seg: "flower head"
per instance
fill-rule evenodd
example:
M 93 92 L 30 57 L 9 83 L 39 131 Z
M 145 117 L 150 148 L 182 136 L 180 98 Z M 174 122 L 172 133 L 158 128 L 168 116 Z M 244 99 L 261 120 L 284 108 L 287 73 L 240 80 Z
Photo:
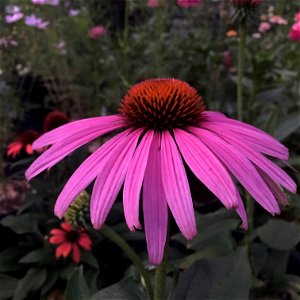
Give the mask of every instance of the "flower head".
M 47 4 L 53 6 L 58 6 L 60 1 L 61 0 L 32 0 L 31 2 L 34 4 L 42 5 L 46 5 Z
M 40 18 L 39 19 L 36 15 L 32 14 L 33 15 L 27 16 L 25 18 L 25 24 L 29 26 L 35 27 L 41 29 L 46 29 L 48 27 L 49 23 L 48 21 L 45 21 Z
M 92 242 L 88 234 L 85 230 L 73 228 L 69 223 L 65 222 L 60 225 L 61 229 L 56 228 L 50 231 L 51 236 L 48 241 L 52 244 L 57 244 L 58 246 L 56 249 L 56 258 L 63 257 L 68 257 L 73 252 L 72 258 L 75 263 L 80 263 L 80 248 L 90 251 L 91 250 Z
M 269 20 L 271 23 L 279 25 L 285 25 L 287 24 L 287 20 L 283 18 L 279 15 L 276 15 L 272 16 Z
M 43 123 L 44 128 L 44 132 L 48 132 L 69 122 L 69 119 L 67 115 L 60 111 L 53 111 L 49 113 L 48 113 L 44 120 L 44 125 Z
M 95 26 L 90 29 L 89 33 L 89 37 L 93 39 L 96 39 L 106 34 L 106 30 L 105 27 L 104 27 L 100 25 L 96 26 Z
M 292 25 L 292 26 L 290 30 L 290 40 L 294 42 L 299 42 L 300 40 L 300 21 Z
M 285 203 L 286 199 L 281 186 L 292 192 L 296 190 L 295 183 L 286 173 L 263 154 L 284 160 L 288 160 L 288 149 L 268 134 L 250 125 L 229 118 L 220 113 L 206 110 L 202 99 L 194 88 L 182 81 L 175 79 L 152 79 L 137 84 L 130 89 L 123 98 L 118 115 L 90 118 L 72 122 L 45 134 L 34 143 L 33 148 L 52 146 L 35 161 L 26 172 L 26 177 L 30 179 L 45 170 L 51 167 L 79 147 L 96 138 L 111 131 L 123 128 L 122 132 L 113 137 L 88 157 L 74 173 L 66 184 L 55 205 L 55 215 L 62 217 L 76 197 L 95 179 L 90 202 L 90 212 L 92 224 L 96 229 L 101 228 L 123 184 L 123 201 L 125 218 L 130 231 L 142 227 L 139 220 L 139 202 L 141 192 L 145 232 L 150 263 L 158 264 L 162 261 L 167 232 L 168 208 L 172 214 L 182 234 L 188 239 L 192 239 L 197 233 L 193 204 L 189 185 L 184 165 L 184 161 L 196 176 L 224 205 L 227 209 L 234 208 L 242 219 L 242 227 L 247 229 L 247 219 L 245 209 L 238 190 L 234 182 L 236 178 L 262 207 L 273 215 L 281 212 L 277 201 Z
M 163 5 L 164 0 L 148 0 L 147 4 L 145 4 L 149 7 L 153 7 L 152 8 L 156 7 L 160 7 L 158 6 Z
M 201 0 L 177 0 L 177 4 L 182 7 L 185 8 L 194 7 L 199 5 L 202 4 L 203 1 Z
M 238 34 L 236 30 L 229 30 L 226 32 L 226 36 L 229 37 L 237 37 Z
M 39 133 L 33 130 L 28 130 L 21 133 L 14 142 L 10 143 L 7 148 L 7 155 L 12 157 L 14 158 L 18 155 L 19 155 L 22 149 L 29 155 L 33 154 L 32 144 L 40 135 Z
M 258 27 L 259 32 L 265 32 L 270 30 L 271 28 L 271 26 L 269 22 L 262 22 L 261 24 L 260 22 L 259 29 Z

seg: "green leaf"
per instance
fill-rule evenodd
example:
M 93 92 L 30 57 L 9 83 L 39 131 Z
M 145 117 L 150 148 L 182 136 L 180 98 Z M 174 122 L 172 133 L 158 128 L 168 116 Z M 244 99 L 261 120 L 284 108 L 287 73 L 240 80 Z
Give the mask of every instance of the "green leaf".
M 274 131 L 274 136 L 281 141 L 283 140 L 291 134 L 295 132 L 300 126 L 300 117 L 298 112 L 294 114 L 292 114 L 289 116 L 283 121 L 278 125 L 278 129 Z
M 0 274 L 0 285 L 1 289 L 0 296 L 0 300 L 4 300 L 9 299 L 13 296 L 18 283 L 18 280 L 10 276 L 4 275 L 5 274 Z
M 98 270 L 99 269 L 99 265 L 94 255 L 89 251 L 83 251 L 82 249 L 81 254 L 81 262 L 83 262 Z
M 13 300 L 21 300 L 26 298 L 29 293 L 39 290 L 40 288 L 44 283 L 46 279 L 46 275 L 47 275 L 46 269 L 34 268 L 28 271 L 25 276 L 19 281 L 14 295 Z
M 275 249 L 282 250 L 288 250 L 292 248 L 297 245 L 300 240 L 300 225 L 287 222 L 287 221 L 277 219 L 273 219 L 266 224 L 258 228 L 257 227 L 257 232 L 260 239 L 266 244 L 270 247 Z
M 26 253 L 29 251 L 29 247 L 16 247 L 12 248 L 9 248 L 5 250 L 0 253 L 0 268 L 1 272 L 6 272 L 19 270 L 25 267 L 24 266 L 24 265 L 18 263 L 19 259 Z
M 52 287 L 54 285 L 58 278 L 58 272 L 56 271 L 48 270 L 47 273 L 47 277 L 45 282 L 43 286 L 42 287 L 42 292 L 41 290 L 42 295 L 46 294 Z
M 270 116 L 266 126 L 265 131 L 271 134 L 273 134 L 274 130 L 276 127 L 277 122 L 279 113 L 278 106 L 272 106 Z
M 260 243 L 255 243 L 253 244 L 252 245 L 251 253 L 252 255 L 252 266 L 254 273 L 255 274 L 257 275 L 262 269 L 265 264 L 268 255 L 267 251 L 267 247 L 264 244 Z
M 52 252 L 48 249 L 42 248 L 44 249 L 38 249 L 31 252 L 26 255 L 19 260 L 20 263 L 37 263 L 42 264 L 54 262 L 54 257 Z
M 90 299 L 90 292 L 86 281 L 83 275 L 83 272 L 82 265 L 79 269 L 75 270 L 75 271 L 69 280 L 65 291 L 65 300 L 76 300 L 81 299 L 85 300 L 86 299 Z
M 103 289 L 98 292 L 92 296 L 90 300 L 115 299 L 122 300 L 139 300 L 146 299 L 146 297 L 138 288 L 137 284 L 131 280 L 127 280 L 125 281 L 119 282 Z
M 35 214 L 24 214 L 22 215 L 17 215 L 19 216 L 12 215 L 8 216 L 1 220 L 1 224 L 6 227 L 8 227 L 16 233 L 18 234 L 33 233 L 31 232 L 39 233 L 38 226 L 38 216 Z
M 190 268 L 181 274 L 175 293 L 174 299 L 221 299 L 223 300 L 228 299 L 233 300 L 248 299 L 251 285 L 251 272 L 248 260 L 246 249 L 240 249 L 223 258 L 212 260 L 201 260 L 192 265 Z

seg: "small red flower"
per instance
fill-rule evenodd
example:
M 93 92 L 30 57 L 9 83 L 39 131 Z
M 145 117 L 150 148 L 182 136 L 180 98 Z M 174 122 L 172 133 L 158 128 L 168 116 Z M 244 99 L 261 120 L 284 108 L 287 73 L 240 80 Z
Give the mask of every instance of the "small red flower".
M 32 144 L 40 135 L 39 133 L 33 130 L 28 130 L 21 133 L 14 142 L 10 143 L 7 148 L 7 155 L 12 157 L 14 158 L 18 155 L 19 155 L 22 149 L 26 150 L 25 151 L 28 155 L 32 155 L 33 153 Z
M 66 124 L 69 122 L 69 118 L 65 113 L 58 111 L 52 111 L 45 117 L 44 122 L 43 128 L 44 132 L 47 132 Z
M 73 251 L 73 260 L 76 264 L 80 262 L 80 247 L 84 249 L 89 251 L 91 250 L 92 242 L 89 236 L 85 230 L 80 229 L 78 230 L 72 227 L 69 223 L 65 222 L 60 225 L 62 229 L 55 228 L 50 231 L 51 236 L 49 240 L 50 244 L 58 244 L 58 247 L 56 249 L 56 258 L 63 257 L 68 257 Z

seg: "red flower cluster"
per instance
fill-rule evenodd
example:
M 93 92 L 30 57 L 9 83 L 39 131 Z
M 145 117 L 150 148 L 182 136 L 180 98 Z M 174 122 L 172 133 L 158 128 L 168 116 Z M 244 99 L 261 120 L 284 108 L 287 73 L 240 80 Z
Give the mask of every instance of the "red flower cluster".
M 72 258 L 75 263 L 80 263 L 80 247 L 84 249 L 89 251 L 91 250 L 92 242 L 89 236 L 86 231 L 81 229 L 77 230 L 70 225 L 69 223 L 65 222 L 60 225 L 61 229 L 56 228 L 51 230 L 50 233 L 52 235 L 48 241 L 52 244 L 58 244 L 58 247 L 56 249 L 56 258 L 63 257 L 67 257 L 73 252 Z

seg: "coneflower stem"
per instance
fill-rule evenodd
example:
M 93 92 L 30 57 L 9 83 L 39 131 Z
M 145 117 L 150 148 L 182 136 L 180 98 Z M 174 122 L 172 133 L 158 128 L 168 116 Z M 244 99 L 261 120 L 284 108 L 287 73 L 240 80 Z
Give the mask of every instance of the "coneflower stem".
M 245 21 L 241 21 L 239 27 L 239 39 L 238 60 L 238 68 L 237 89 L 237 115 L 239 120 L 243 122 L 243 87 L 244 67 L 245 48 L 246 36 L 246 26 Z
M 164 250 L 164 254 L 163 259 L 159 266 L 157 267 L 155 275 L 154 284 L 154 300 L 164 300 L 165 285 L 166 281 L 167 269 L 168 246 L 169 242 L 169 233 L 170 221 L 169 219 L 168 224 L 166 242 Z
M 128 256 L 132 261 L 136 267 L 139 271 L 145 283 L 145 287 L 148 293 L 149 297 L 150 300 L 153 300 L 153 291 L 149 273 L 144 266 L 143 262 L 139 257 L 137 254 L 130 246 L 121 236 L 108 226 L 104 225 L 99 232 L 105 236 L 120 247 Z

